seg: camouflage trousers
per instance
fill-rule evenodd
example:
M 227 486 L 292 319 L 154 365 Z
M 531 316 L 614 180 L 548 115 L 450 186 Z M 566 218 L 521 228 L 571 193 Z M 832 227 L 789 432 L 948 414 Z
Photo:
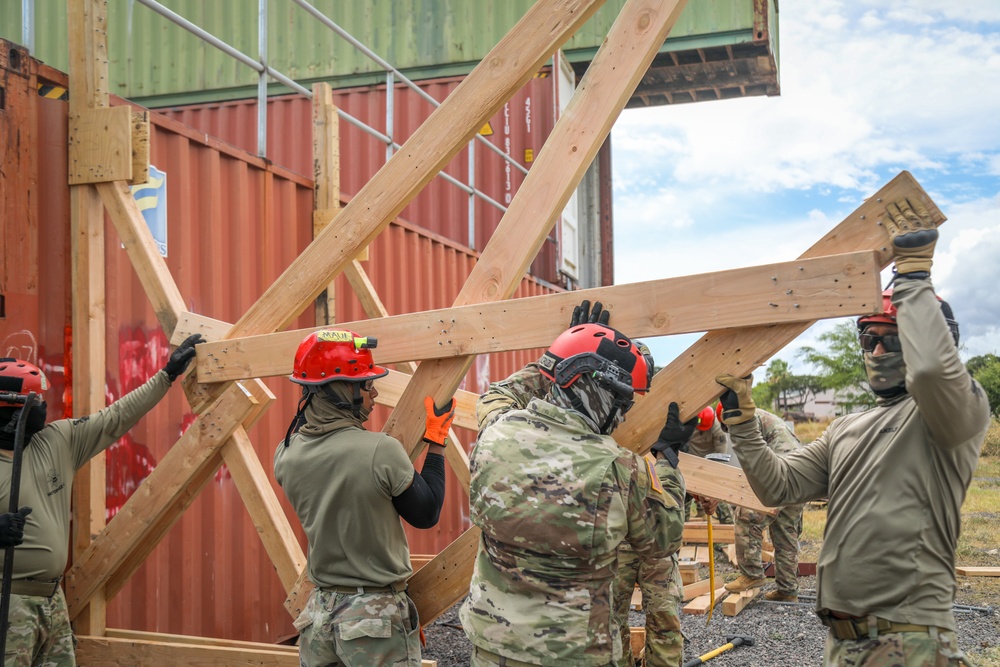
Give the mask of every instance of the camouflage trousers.
M 75 642 L 70 624 L 65 598 L 61 586 L 51 598 L 35 596 L 11 595 L 9 615 L 10 624 L 6 642 L 6 654 L 4 658 L 4 667 L 76 667 Z
M 824 667 L 957 667 L 971 664 L 958 647 L 958 639 L 953 631 L 939 630 L 934 634 L 911 632 L 882 634 L 875 639 L 842 640 L 835 638 L 832 634 L 828 635 L 824 653 Z
M 647 667 L 680 667 L 683 660 L 683 640 L 679 617 L 679 606 L 683 593 L 683 589 L 676 555 L 665 558 L 642 558 L 629 547 L 618 547 L 618 571 L 613 585 L 615 617 L 622 633 L 623 657 L 618 667 L 633 667 L 634 659 L 632 654 L 628 613 L 632 595 L 637 582 L 642 593 L 642 604 L 646 619 L 645 658 Z
M 772 542 L 774 547 L 775 582 L 779 591 L 786 594 L 797 594 L 798 588 L 797 576 L 798 572 L 799 537 L 801 533 L 803 505 L 784 506 L 775 516 L 743 508 L 737 508 L 734 532 L 738 567 L 743 575 L 753 578 L 764 578 L 762 554 L 763 529 L 769 528 Z
M 363 593 L 343 593 L 314 589 L 304 609 L 294 624 L 300 633 L 299 654 L 301 667 L 421 667 L 418 617 L 415 606 L 405 592 Z
M 512 659 L 485 650 L 477 646 L 473 645 L 471 657 L 470 658 L 469 667 L 529 667 L 535 664 Z M 616 667 L 615 663 L 610 663 L 604 667 Z

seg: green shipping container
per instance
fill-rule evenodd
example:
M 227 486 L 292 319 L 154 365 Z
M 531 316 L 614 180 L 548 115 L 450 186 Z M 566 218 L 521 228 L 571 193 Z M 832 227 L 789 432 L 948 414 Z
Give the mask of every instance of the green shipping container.
M 638 106 L 778 93 L 777 0 L 691 0 L 630 104 Z M 532 0 L 313 0 L 312 6 L 413 80 L 468 73 L 533 4 Z M 252 97 L 256 95 L 257 73 L 135 0 L 109 0 L 107 12 L 111 87 L 113 93 L 152 107 Z M 304 85 L 323 80 L 339 87 L 385 82 L 384 70 L 292 0 L 267 0 L 267 62 L 271 67 Z M 31 47 L 33 56 L 64 72 L 67 68 L 66 0 L 0 1 L 0 37 Z M 252 58 L 258 61 L 258 0 L 161 0 L 162 5 Z M 578 77 L 592 58 L 625 1 L 609 0 L 563 48 Z M 25 31 L 24 6 L 33 7 L 33 31 Z M 273 83 L 271 93 L 287 92 L 286 87 Z

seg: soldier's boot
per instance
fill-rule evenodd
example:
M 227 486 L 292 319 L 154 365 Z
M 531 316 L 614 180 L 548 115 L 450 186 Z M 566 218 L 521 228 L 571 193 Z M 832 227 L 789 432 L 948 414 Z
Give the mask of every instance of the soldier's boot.
M 741 574 L 737 579 L 729 583 L 725 584 L 724 588 L 731 593 L 740 593 L 752 589 L 761 587 L 768 582 L 766 578 L 754 578 Z
M 780 602 L 798 602 L 798 596 L 794 593 L 787 593 L 777 590 L 769 591 L 764 595 L 765 600 Z

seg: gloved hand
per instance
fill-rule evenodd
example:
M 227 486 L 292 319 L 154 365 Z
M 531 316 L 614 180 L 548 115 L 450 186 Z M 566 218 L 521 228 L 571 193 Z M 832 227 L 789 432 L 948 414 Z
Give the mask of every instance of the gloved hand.
M 727 426 L 744 423 L 750 420 L 754 417 L 756 409 L 752 396 L 752 375 L 741 378 L 727 374 L 716 377 L 716 382 L 727 388 L 720 398 L 723 409 L 722 420 Z
M 457 402 L 454 397 L 444 408 L 438 408 L 431 396 L 426 396 L 424 400 L 426 414 L 425 431 L 422 439 L 429 443 L 444 446 L 446 437 L 450 430 L 455 414 Z
M 604 325 L 608 325 L 610 316 L 610 312 L 604 309 L 601 302 L 595 302 L 591 311 L 589 300 L 583 300 L 580 305 L 575 307 L 572 316 L 569 328 L 588 323 L 596 323 Z
M 191 361 L 196 355 L 195 345 L 206 342 L 200 333 L 191 335 L 182 342 L 171 354 L 163 370 L 167 373 L 168 377 L 171 382 L 175 381 L 178 377 L 184 373 Z
M 934 250 L 939 234 L 927 210 L 919 199 L 910 200 L 903 198 L 887 205 L 885 225 L 893 247 L 895 267 L 897 274 L 919 274 L 913 277 L 929 277 Z
M 711 516 L 714 515 L 719 503 L 717 499 L 700 496 L 698 496 L 697 500 L 700 506 L 707 516 Z
M 26 517 L 32 512 L 32 508 L 26 506 L 19 509 L 17 512 L 0 514 L 0 547 L 4 548 L 13 546 L 17 546 L 21 544 L 23 540 L 23 533 Z
M 697 416 L 681 424 L 679 416 L 679 405 L 675 402 L 671 402 L 668 407 L 668 415 L 664 426 L 661 430 L 658 439 L 651 449 L 655 453 L 662 455 L 676 469 L 679 459 L 677 452 L 685 446 L 696 428 Z

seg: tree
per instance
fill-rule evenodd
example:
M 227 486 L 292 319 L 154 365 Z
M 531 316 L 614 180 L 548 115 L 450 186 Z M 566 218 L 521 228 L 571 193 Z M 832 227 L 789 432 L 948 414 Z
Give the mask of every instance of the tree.
M 972 358 L 965 364 L 968 370 L 978 382 L 982 385 L 986 392 L 993 416 L 1000 417 L 1000 358 L 995 354 L 984 354 Z
M 875 394 L 869 389 L 863 354 L 858 343 L 856 325 L 850 320 L 838 324 L 831 330 L 818 336 L 820 341 L 826 344 L 828 351 L 824 352 L 812 347 L 803 347 L 799 353 L 799 358 L 819 370 L 818 377 L 823 389 L 831 389 L 837 393 L 838 403 L 850 411 L 859 408 L 869 408 L 875 406 Z

